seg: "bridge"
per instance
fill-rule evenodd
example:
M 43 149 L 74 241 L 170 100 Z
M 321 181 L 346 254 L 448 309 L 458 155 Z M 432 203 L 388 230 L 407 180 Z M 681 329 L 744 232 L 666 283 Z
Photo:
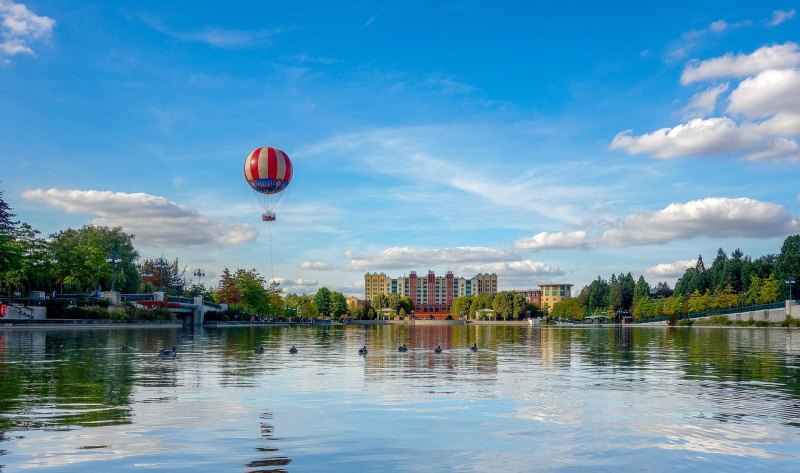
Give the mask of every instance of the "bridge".
M 202 325 L 207 312 L 213 310 L 221 311 L 227 309 L 227 304 L 216 304 L 205 301 L 202 297 L 192 297 L 170 296 L 163 292 L 158 292 L 147 294 L 123 294 L 113 291 L 99 292 L 92 297 L 100 298 L 109 300 L 112 307 L 117 307 L 126 301 L 147 308 L 163 307 L 173 313 L 186 325 Z M 34 291 L 26 300 L 0 300 L 0 317 L 6 320 L 46 320 L 45 293 L 40 291 Z

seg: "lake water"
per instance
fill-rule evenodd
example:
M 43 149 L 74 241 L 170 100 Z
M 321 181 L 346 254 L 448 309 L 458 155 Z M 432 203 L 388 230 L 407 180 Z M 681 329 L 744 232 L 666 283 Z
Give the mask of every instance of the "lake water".
M 800 471 L 800 331 L 776 329 L 686 328 L 536 328 L 501 326 L 417 327 L 389 326 L 201 329 L 0 330 L 0 471 L 41 470 L 63 472 L 110 471 L 230 472 L 319 471 L 615 471 Z M 177 357 L 160 358 L 157 350 L 176 345 Z M 136 350 L 126 353 L 119 348 L 127 342 Z M 363 344 L 370 350 L 365 357 L 356 353 Z M 411 349 L 405 354 L 396 350 L 403 342 Z M 439 355 L 432 350 L 439 344 L 446 350 Z M 474 342 L 480 347 L 476 354 L 468 349 Z M 296 355 L 287 351 L 293 344 L 300 350 Z M 253 353 L 261 345 L 266 353 Z

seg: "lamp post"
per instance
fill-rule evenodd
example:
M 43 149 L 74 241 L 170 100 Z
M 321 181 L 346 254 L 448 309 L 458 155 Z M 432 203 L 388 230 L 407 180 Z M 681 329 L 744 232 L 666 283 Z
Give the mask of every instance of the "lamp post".
M 792 276 L 788 276 L 785 282 L 789 285 L 789 299 L 793 301 L 792 292 L 792 286 L 796 281 L 794 277 Z
M 194 276 L 201 279 L 205 277 L 205 273 L 203 269 L 201 268 L 199 268 L 195 270 L 193 274 Z
M 116 264 L 122 261 L 117 254 L 116 251 L 112 251 L 109 257 L 105 260 L 112 264 L 112 278 L 111 291 L 115 291 L 115 282 L 116 268 Z

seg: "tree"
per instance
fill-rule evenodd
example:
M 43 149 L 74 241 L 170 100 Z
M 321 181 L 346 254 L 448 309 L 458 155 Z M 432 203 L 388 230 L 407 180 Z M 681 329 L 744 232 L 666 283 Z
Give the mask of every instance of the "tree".
M 514 292 L 512 294 L 512 311 L 511 315 L 514 319 L 518 319 L 522 317 L 529 309 L 529 305 L 522 294 Z
M 242 300 L 241 290 L 236 279 L 227 267 L 225 267 L 220 277 L 220 280 L 218 288 L 214 293 L 214 297 L 217 303 L 225 303 L 231 305 L 240 304 Z
M 640 276 L 636 283 L 634 288 L 633 295 L 634 300 L 637 300 L 641 298 L 649 298 L 650 294 L 650 286 L 645 280 L 643 276 Z
M 67 229 L 52 235 L 49 246 L 53 259 L 56 263 L 56 272 L 57 283 L 77 291 L 87 291 L 99 287 L 103 278 L 110 275 L 110 266 L 106 260 L 109 255 L 108 248 L 104 247 L 96 232 L 89 225 L 79 229 Z
M 347 314 L 348 310 L 346 300 L 343 294 L 339 292 L 333 291 L 330 296 L 330 306 L 331 314 L 335 317 L 339 317 L 343 315 Z M 399 297 L 398 299 L 398 308 L 399 306 Z
M 800 279 L 800 235 L 795 235 L 786 238 L 782 244 L 781 251 L 776 260 L 775 269 L 778 276 L 782 281 L 789 277 L 794 277 L 796 281 Z
M 774 274 L 770 274 L 768 278 L 764 280 L 759 294 L 758 303 L 765 304 L 775 302 L 779 300 L 781 291 L 780 292 L 781 281 L 776 278 Z
M 185 273 L 185 269 L 180 269 L 179 262 L 177 258 L 173 261 L 168 261 L 164 256 L 152 259 L 146 259 L 138 265 L 138 270 L 141 276 L 141 286 L 154 287 L 161 291 L 166 292 L 172 295 L 178 295 L 182 293 L 186 284 Z
M 373 308 L 377 310 L 383 309 L 389 307 L 389 297 L 385 294 L 378 294 L 370 301 Z
M 497 317 L 508 318 L 512 317 L 513 313 L 513 292 L 509 291 L 502 291 L 495 295 L 492 302 L 491 307 L 494 311 Z
M 472 303 L 472 296 L 461 296 L 454 299 L 451 305 L 450 312 L 456 317 L 461 319 L 465 318 L 469 318 L 470 314 L 470 307 Z
M 240 291 L 241 297 L 241 306 L 247 313 L 259 315 L 269 315 L 274 312 L 273 308 L 273 304 L 268 291 L 265 287 L 266 281 L 255 269 L 248 270 L 238 269 L 233 276 Z
M 582 308 L 578 300 L 573 298 L 567 299 L 555 303 L 550 313 L 550 317 L 566 318 L 578 320 L 583 318 Z
M 325 287 L 321 287 L 317 292 L 314 297 L 314 303 L 316 311 L 319 315 L 325 316 L 329 316 L 331 313 L 331 291 Z

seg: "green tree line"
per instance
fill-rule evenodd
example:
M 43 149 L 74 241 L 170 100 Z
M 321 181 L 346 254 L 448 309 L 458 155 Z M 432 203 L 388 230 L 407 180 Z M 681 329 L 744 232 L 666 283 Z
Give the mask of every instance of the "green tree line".
M 700 254 L 695 266 L 687 269 L 677 281 L 673 292 L 666 282 L 659 282 L 653 289 L 641 275 L 635 282 L 632 273 L 613 275 L 607 281 L 600 276 L 582 289 L 578 296 L 555 304 L 549 315 L 555 317 L 580 319 L 593 315 L 606 315 L 612 317 L 622 314 L 631 314 L 635 320 L 648 318 L 705 312 L 742 306 L 772 303 L 796 296 L 798 291 L 789 292 L 791 288 L 787 281 L 800 275 L 800 234 L 786 237 L 779 253 L 766 255 L 753 259 L 745 255 L 737 248 L 729 257 L 721 247 L 711 265 L 707 268 Z

